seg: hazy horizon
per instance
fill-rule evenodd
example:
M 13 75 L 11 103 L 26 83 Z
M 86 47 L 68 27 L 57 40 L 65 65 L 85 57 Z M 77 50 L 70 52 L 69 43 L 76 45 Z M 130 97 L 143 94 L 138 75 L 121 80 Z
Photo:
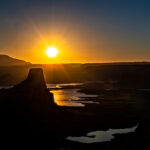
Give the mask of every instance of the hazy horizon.
M 60 62 L 56 63 L 33 63 L 29 61 L 27 61 L 23 59 L 10 56 L 6 54 L 0 54 L 0 56 L 4 56 L 2 55 L 7 56 L 8 56 L 14 59 L 16 59 L 24 61 L 28 63 L 31 63 L 31 65 L 53 65 L 57 64 L 55 65 L 59 64 L 57 65 L 61 64 L 59 65 L 64 64 L 112 64 L 115 63 L 113 64 L 122 63 L 150 63 L 150 61 L 112 61 L 108 62 L 110 61 L 104 62 L 72 62 L 58 63 Z

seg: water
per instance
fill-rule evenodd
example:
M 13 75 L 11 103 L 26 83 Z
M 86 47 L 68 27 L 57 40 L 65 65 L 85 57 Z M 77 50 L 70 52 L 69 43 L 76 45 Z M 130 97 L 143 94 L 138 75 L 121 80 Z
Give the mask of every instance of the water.
M 0 86 L 0 89 L 8 89 L 14 87 L 12 86 Z
M 98 131 L 90 132 L 86 135 L 88 136 L 72 137 L 70 136 L 66 138 L 67 140 L 83 143 L 95 143 L 102 142 L 106 142 L 110 141 L 115 138 L 114 135 L 117 134 L 126 134 L 131 132 L 135 132 L 136 128 L 137 130 L 138 125 L 135 126 L 131 128 L 119 129 L 110 129 L 106 131 Z
M 87 99 L 88 98 L 98 97 L 96 96 L 98 95 L 91 95 L 78 92 L 79 89 L 75 89 L 74 87 L 79 85 L 83 85 L 80 83 L 70 83 L 68 84 L 47 84 L 48 89 L 49 88 L 56 89 L 54 90 L 50 90 L 54 95 L 54 100 L 57 105 L 61 106 L 65 106 L 80 107 L 84 107 L 86 103 L 96 103 L 98 102 L 94 102 Z M 65 89 L 65 87 L 68 87 L 69 86 L 70 88 Z
M 91 95 L 78 92 L 79 89 L 76 89 L 75 86 L 79 86 L 83 84 L 81 83 L 70 83 L 66 84 L 47 84 L 47 88 L 54 89 L 56 90 L 50 90 L 54 95 L 54 100 L 57 105 L 61 106 L 65 106 L 80 107 L 84 107 L 86 103 L 97 103 L 98 105 L 98 102 L 94 102 L 88 99 L 89 98 L 97 97 L 97 95 Z M 14 87 L 12 86 L 0 86 L 0 89 L 8 89 Z M 69 85 L 69 89 L 68 87 Z
M 52 88 L 61 89 L 69 86 L 73 88 L 73 87 L 83 85 L 83 83 L 63 83 L 61 84 L 47 84 L 47 88 L 49 88 L 54 89 Z
M 89 99 L 87 102 L 85 98 L 96 97 L 98 96 L 96 95 L 89 95 L 82 93 L 78 92 L 79 89 L 64 89 L 62 90 L 54 90 L 50 91 L 54 94 L 54 99 L 56 104 L 60 106 L 79 106 L 83 107 L 85 103 L 94 103 L 93 101 L 89 101 Z

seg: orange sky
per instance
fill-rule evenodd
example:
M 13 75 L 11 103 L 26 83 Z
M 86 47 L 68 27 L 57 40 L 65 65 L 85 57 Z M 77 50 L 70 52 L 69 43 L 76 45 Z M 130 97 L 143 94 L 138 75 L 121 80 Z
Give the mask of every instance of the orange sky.
M 42 27 L 38 27 L 31 23 L 30 28 L 26 26 L 26 30 L 24 33 L 22 30 L 21 34 L 17 34 L 13 29 L 10 29 L 9 33 L 12 36 L 7 39 L 8 44 L 1 48 L 3 53 L 21 59 L 23 59 L 32 63 L 40 64 L 59 63 L 88 63 L 107 62 L 130 61 L 143 61 L 148 59 L 148 55 L 146 59 L 144 54 L 141 60 L 142 53 L 139 56 L 138 52 L 135 56 L 135 51 L 131 51 L 129 56 L 129 51 L 138 47 L 134 43 L 126 45 L 119 43 L 111 43 L 105 36 L 101 34 L 99 35 L 95 35 L 91 34 L 84 29 L 79 27 L 73 30 L 73 29 L 64 27 L 56 26 L 51 30 L 42 29 Z M 58 54 L 56 58 L 49 58 L 46 54 L 46 50 L 48 46 L 50 47 L 52 46 L 58 48 Z M 128 50 L 126 53 L 126 48 Z M 7 53 L 7 49 L 9 50 Z
M 150 32 L 149 28 L 150 24 L 148 20 L 150 12 L 149 5 L 150 7 L 150 2 L 143 2 L 143 6 L 139 2 L 134 3 L 130 1 L 126 2 L 114 1 L 107 2 L 98 0 L 92 1 L 70 0 L 69 1 L 63 0 L 56 0 L 36 1 L 32 0 L 28 1 L 24 0 L 20 1 L 16 0 L 11 1 L 5 0 L 0 6 L 0 54 L 4 54 L 33 63 L 39 64 L 58 63 L 84 63 L 113 62 L 136 61 L 150 61 L 150 45 L 149 38 Z M 46 54 L 46 48 L 52 46 L 57 48 L 59 52 L 56 58 L 49 58 Z

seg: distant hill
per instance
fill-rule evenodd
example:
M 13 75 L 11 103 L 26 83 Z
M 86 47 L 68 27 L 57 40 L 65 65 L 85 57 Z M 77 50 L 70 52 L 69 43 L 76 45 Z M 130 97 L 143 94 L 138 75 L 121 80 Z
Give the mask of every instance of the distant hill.
M 29 65 L 30 63 L 25 61 L 13 58 L 7 55 L 0 55 L 0 66 L 12 66 L 25 65 Z

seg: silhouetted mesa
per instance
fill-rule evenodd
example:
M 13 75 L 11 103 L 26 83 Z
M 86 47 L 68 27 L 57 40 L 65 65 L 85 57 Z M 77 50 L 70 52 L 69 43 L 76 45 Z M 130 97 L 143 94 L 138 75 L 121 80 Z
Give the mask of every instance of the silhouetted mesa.
M 49 92 L 49 91 L 46 86 L 45 80 L 44 79 L 43 70 L 39 68 L 33 68 L 35 69 L 30 69 L 27 79 L 25 80 L 21 83 L 15 86 L 14 87 L 13 89 L 17 95 L 18 92 L 21 97 L 20 101 L 24 101 L 26 103 L 28 101 L 30 101 L 30 103 L 34 102 L 42 104 L 46 104 L 50 105 L 55 106 L 53 96 L 53 94 Z M 26 97 L 26 99 L 23 98 Z
M 20 66 L 24 65 L 23 66 L 29 65 L 32 63 L 26 62 L 26 61 L 13 58 L 7 55 L 1 55 L 0 53 L 0 66 L 17 66 L 22 65 Z
M 32 135 L 36 136 L 37 133 L 39 137 L 41 133 L 46 133 L 50 125 L 49 125 L 54 118 L 57 117 L 58 112 L 57 110 L 57 106 L 54 102 L 53 94 L 49 92 L 49 91 L 46 86 L 45 80 L 44 79 L 43 70 L 39 68 L 34 68 L 36 69 L 31 69 L 28 76 L 26 80 L 10 89 L 4 89 L 0 90 L 0 114 L 1 122 L 0 127 L 1 137 L 3 137 L 3 140 L 6 141 L 12 142 L 13 144 L 17 144 L 23 142 L 19 137 L 26 139 L 32 138 Z M 19 142 L 17 141 L 20 140 Z
M 2 109 L 0 111 L 4 112 L 9 113 L 9 112 L 14 113 L 21 115 L 22 114 L 26 116 L 32 116 L 36 115 L 36 118 L 38 113 L 40 114 L 44 114 L 50 111 L 56 111 L 56 105 L 54 102 L 53 94 L 49 92 L 49 91 L 46 86 L 42 69 L 38 68 L 34 68 L 29 71 L 29 74 L 26 80 L 10 89 L 6 90 L 5 89 L 1 90 L 0 91 L 0 101 Z M 5 111 L 8 110 L 7 112 Z

